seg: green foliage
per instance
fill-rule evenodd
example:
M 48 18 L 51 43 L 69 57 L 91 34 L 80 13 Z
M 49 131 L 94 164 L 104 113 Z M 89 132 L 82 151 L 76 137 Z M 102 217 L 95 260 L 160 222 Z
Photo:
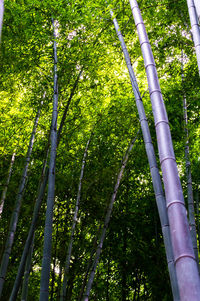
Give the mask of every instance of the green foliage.
M 53 300 L 59 300 L 60 285 L 59 270 L 62 274 L 69 240 L 84 148 L 93 129 L 94 133 L 88 152 L 82 188 L 80 208 L 71 263 L 68 288 L 68 299 L 77 301 L 92 249 L 96 247 L 95 240 L 98 229 L 102 224 L 107 206 L 111 196 L 123 155 L 129 142 L 136 134 L 139 123 L 129 78 L 116 34 L 109 13 L 109 7 L 112 7 L 122 29 L 133 66 L 137 76 L 153 139 L 155 143 L 155 133 L 145 73 L 137 36 L 128 1 L 108 1 L 108 8 L 104 1 L 69 1 L 6 0 L 0 58 L 0 110 L 1 114 L 0 127 L 1 188 L 3 189 L 12 153 L 16 148 L 16 160 L 8 191 L 4 210 L 0 223 L 2 253 L 17 188 L 36 112 L 42 99 L 44 103 L 32 155 L 27 184 L 21 211 L 20 218 L 2 300 L 8 300 L 30 224 L 50 128 L 52 109 L 53 85 L 53 40 L 51 18 L 55 18 L 57 25 L 59 105 L 58 121 L 59 125 L 71 91 L 81 68 L 83 72 L 68 111 L 57 152 L 56 171 L 56 193 L 53 232 L 52 262 L 56 262 Z M 143 141 L 140 135 L 130 157 L 128 165 L 118 193 L 90 300 L 172 300 L 163 243 Z M 182 102 L 184 92 L 187 96 L 190 139 L 190 153 L 194 186 L 198 188 L 200 161 L 199 153 L 200 143 L 199 108 L 200 99 L 199 78 L 193 44 L 187 28 L 189 24 L 185 1 L 154 1 L 143 0 L 139 2 L 145 22 L 154 54 L 171 128 L 175 152 L 184 183 L 184 140 Z M 40 269 L 41 265 L 44 218 L 46 207 L 44 199 L 37 227 L 29 289 L 29 300 L 37 300 L 39 295 Z M 184 83 L 181 82 L 181 53 L 182 49 L 184 53 Z

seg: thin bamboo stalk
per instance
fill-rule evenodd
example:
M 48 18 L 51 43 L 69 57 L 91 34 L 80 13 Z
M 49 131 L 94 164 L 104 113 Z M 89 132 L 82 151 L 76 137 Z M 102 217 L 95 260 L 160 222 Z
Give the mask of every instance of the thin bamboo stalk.
M 135 98 L 139 116 L 147 156 L 149 163 L 152 180 L 156 201 L 157 206 L 161 224 L 166 253 L 168 267 L 173 296 L 174 300 L 180 300 L 177 280 L 176 273 L 174 265 L 174 259 L 173 252 L 171 244 L 171 238 L 167 213 L 166 208 L 166 202 L 164 192 L 162 188 L 162 182 L 157 164 L 155 153 L 148 124 L 142 100 L 137 82 L 132 66 L 129 54 L 118 24 L 117 20 L 114 16 L 111 10 L 111 14 L 117 35 L 121 44 L 122 49 L 125 59 L 127 67 L 129 71 L 130 78 L 133 91 Z
M 71 231 L 70 241 L 68 247 L 66 259 L 65 264 L 64 278 L 63 281 L 62 288 L 60 296 L 60 301 L 64 301 L 66 298 L 66 291 L 68 279 L 69 270 L 71 257 L 73 244 L 74 238 L 75 229 L 76 227 L 78 214 L 80 201 L 82 185 L 83 175 L 84 175 L 84 171 L 88 149 L 93 133 L 92 133 L 86 144 L 86 145 L 83 157 L 81 170 L 79 182 L 78 190 L 74 213 L 72 226 Z
M 143 55 L 148 82 L 154 117 L 159 153 L 160 162 L 163 176 L 168 214 L 175 262 L 175 267 L 178 281 L 180 297 L 181 301 L 198 301 L 200 294 L 200 281 L 189 229 L 181 184 L 178 173 L 178 170 L 175 158 L 171 136 L 167 114 L 164 104 L 161 92 L 155 64 L 150 44 L 147 35 L 144 23 L 136 0 L 130 0 L 131 8 L 139 36 L 141 48 Z
M 200 30 L 198 22 L 198 18 L 196 8 L 194 2 L 194 0 L 187 0 L 188 9 L 190 18 L 191 27 L 193 38 L 196 53 L 197 59 L 197 61 L 199 72 L 200 75 Z
M 0 219 L 3 211 L 3 210 L 6 197 L 7 191 L 11 176 L 14 163 L 15 159 L 15 155 L 16 155 L 15 151 L 14 151 L 12 156 L 9 168 L 8 175 L 5 186 L 2 193 L 0 204 Z
M 37 198 L 35 203 L 32 221 L 26 241 L 20 263 L 15 281 L 12 292 L 10 297 L 10 301 L 14 301 L 16 298 L 20 285 L 23 274 L 24 269 L 27 255 L 31 244 L 33 234 L 34 234 L 38 218 L 39 213 L 44 195 L 46 187 L 48 181 L 49 169 L 47 168 L 47 164 L 49 152 L 49 146 L 50 142 L 48 138 L 48 141 L 45 160 L 44 160 L 41 178 L 40 178 L 38 190 L 37 194 Z M 76 88 L 78 84 L 78 81 L 76 80 L 73 86 L 66 106 L 62 117 L 62 120 L 59 127 L 57 138 L 57 146 L 58 148 L 59 144 L 63 128 L 72 98 L 74 96 Z M 80 79 L 80 72 L 77 78 L 78 79 Z
M 11 252 L 17 225 L 21 206 L 23 195 L 25 190 L 25 186 L 26 182 L 28 169 L 30 161 L 30 159 L 33 147 L 34 140 L 38 123 L 41 109 L 41 106 L 40 106 L 36 115 L 32 133 L 30 139 L 29 145 L 25 161 L 25 163 L 17 195 L 15 203 L 15 206 L 12 214 L 10 223 L 8 236 L 6 242 L 5 248 L 1 263 L 0 272 L 0 298 L 2 293 L 2 292 L 8 267 L 9 259 Z
M 52 235 L 53 212 L 55 193 L 55 168 L 56 160 L 57 138 L 57 117 L 58 95 L 57 70 L 57 50 L 55 28 L 54 21 L 52 18 L 54 41 L 53 47 L 54 49 L 54 86 L 53 109 L 52 117 L 51 138 L 50 161 L 49 166 L 48 187 L 47 202 L 46 217 L 45 221 L 44 238 L 43 254 L 42 265 L 41 277 L 40 286 L 40 301 L 48 301 L 49 291 L 50 266 L 51 262 Z
M 95 256 L 90 274 L 89 278 L 87 283 L 86 290 L 83 296 L 82 301 L 88 301 L 94 278 L 99 260 L 104 241 L 107 228 L 110 220 L 113 207 L 117 194 L 118 190 L 123 174 L 125 168 L 131 151 L 137 138 L 139 131 L 138 132 L 136 136 L 131 142 L 129 145 L 125 155 L 122 161 L 121 167 L 117 177 L 117 179 L 112 196 L 107 210 L 104 222 L 104 225 L 102 229 L 100 237 Z
M 34 237 L 33 235 L 32 243 L 27 257 L 26 264 L 25 268 L 24 277 L 22 288 L 22 294 L 21 301 L 27 301 L 28 293 L 28 286 L 30 273 L 31 269 L 32 255 L 34 247 Z

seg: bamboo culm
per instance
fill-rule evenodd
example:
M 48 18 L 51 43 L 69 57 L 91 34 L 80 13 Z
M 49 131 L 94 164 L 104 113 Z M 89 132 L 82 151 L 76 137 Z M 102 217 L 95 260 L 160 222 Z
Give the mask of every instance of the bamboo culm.
M 152 104 L 154 118 L 158 145 L 159 155 L 165 189 L 166 201 L 173 249 L 175 266 L 178 282 L 180 297 L 181 301 L 198 301 L 200 294 L 200 281 L 189 229 L 181 184 L 178 173 L 178 170 L 175 158 L 171 136 L 167 114 L 161 92 L 155 64 L 151 48 L 141 14 L 136 0 L 130 0 L 131 9 L 133 14 L 138 33 L 146 71 L 147 75 L 150 96 Z
M 27 178 L 27 174 L 30 161 L 31 154 L 32 152 L 35 135 L 39 119 L 41 108 L 41 106 L 40 106 L 36 115 L 34 123 L 33 130 L 31 135 L 28 149 L 25 161 L 25 163 L 17 195 L 15 203 L 15 206 L 12 214 L 10 223 L 8 236 L 6 242 L 5 248 L 1 263 L 0 272 L 0 298 L 2 293 L 8 266 L 9 260 L 9 259 L 11 252 L 17 225 L 23 196 L 25 190 L 25 186 Z
M 200 19 L 200 4 L 199 0 L 194 0 L 194 2 L 197 14 L 199 21 Z
M 33 237 L 30 249 L 29 250 L 29 251 L 26 261 L 24 276 L 22 288 L 22 294 L 21 301 L 27 301 L 28 293 L 28 287 L 29 279 L 31 268 L 32 257 L 34 245 L 34 234 Z
M 122 49 L 129 72 L 131 83 L 136 102 L 136 104 L 139 116 L 146 152 L 148 158 L 150 169 L 153 185 L 157 206 L 161 224 L 166 253 L 168 267 L 173 296 L 174 301 L 180 300 L 177 280 L 176 273 L 174 265 L 174 259 L 172 247 L 171 242 L 171 238 L 167 213 L 166 208 L 166 202 L 162 186 L 162 182 L 157 164 L 155 153 L 148 124 L 142 100 L 137 82 L 131 63 L 130 57 L 127 49 L 117 21 L 114 17 L 113 13 L 114 12 L 110 11 L 117 35 L 121 44 Z
M 43 164 L 43 167 L 38 188 L 37 197 L 34 208 L 32 220 L 28 235 L 26 240 L 21 258 L 14 284 L 9 301 L 13 301 L 16 300 L 18 291 L 20 286 L 24 271 L 25 263 L 26 263 L 27 255 L 33 242 L 33 238 L 41 206 L 44 196 L 48 178 L 48 171 L 47 165 L 48 157 L 49 147 L 47 147 L 46 157 Z
M 194 252 L 198 268 L 199 270 L 199 259 L 198 255 L 197 238 L 196 227 L 195 218 L 194 201 L 192 183 L 191 167 L 189 151 L 189 137 L 188 124 L 187 105 L 187 101 L 185 93 L 183 93 L 183 113 L 184 121 L 185 141 L 185 157 L 186 169 L 187 189 L 188 209 L 188 214 L 189 220 L 190 230 L 192 241 Z M 184 80 L 183 65 L 183 55 L 182 57 L 182 84 Z
M 94 260 L 92 266 L 92 267 L 87 284 L 85 292 L 83 296 L 82 301 L 88 301 L 89 299 L 90 291 L 92 287 L 93 282 L 96 270 L 99 260 L 105 237 L 106 232 L 111 216 L 113 207 L 117 194 L 118 190 L 123 174 L 123 172 L 126 166 L 128 159 L 130 153 L 138 136 L 139 130 L 136 136 L 131 142 L 122 161 L 122 164 L 120 169 L 111 199 L 107 210 L 104 222 L 104 225 L 102 229 L 101 233 Z
M 93 133 L 92 133 L 88 141 L 87 141 L 83 157 L 81 170 L 79 182 L 78 190 L 74 213 L 72 226 L 71 231 L 70 241 L 68 247 L 67 254 L 66 258 L 65 265 L 64 277 L 61 291 L 60 300 L 60 301 L 64 301 L 66 298 L 66 291 L 68 278 L 70 263 L 72 251 L 73 242 L 74 240 L 74 236 L 77 220 L 79 208 L 80 198 L 81 197 L 82 181 L 84 173 L 84 171 L 88 149 L 92 136 Z
M 26 259 L 31 243 L 33 234 L 35 230 L 38 217 L 41 206 L 45 191 L 48 180 L 49 170 L 47 167 L 48 156 L 49 152 L 49 140 L 48 142 L 47 151 L 45 160 L 43 166 L 42 174 L 40 180 L 38 189 L 37 198 L 35 204 L 32 221 L 26 241 L 20 263 L 15 281 L 12 292 L 10 297 L 10 301 L 15 300 L 18 292 L 23 275 Z M 67 104 L 65 108 L 59 128 L 57 138 L 57 147 L 58 147 L 64 124 L 69 108 L 69 106 L 73 97 L 75 93 L 76 88 L 78 84 L 78 81 L 76 80 L 70 94 Z M 79 81 L 80 77 L 81 73 L 80 72 L 77 78 Z
M 12 156 L 9 168 L 8 175 L 5 186 L 2 193 L 0 204 L 0 219 L 3 211 L 3 210 L 6 197 L 7 191 L 11 176 L 12 172 L 15 159 L 15 155 L 16 155 L 15 151 L 14 151 Z
M 46 217 L 45 221 L 44 238 L 43 254 L 42 265 L 41 277 L 40 286 L 40 301 L 48 301 L 49 291 L 50 266 L 51 262 L 52 233 L 53 213 L 54 202 L 55 194 L 55 168 L 56 160 L 57 138 L 57 116 L 58 94 L 57 71 L 57 53 L 56 38 L 54 21 L 52 18 L 54 41 L 53 47 L 54 49 L 54 86 L 53 109 L 52 117 L 51 134 L 51 144 L 50 155 L 49 168 L 48 185 L 47 202 Z
M 197 12 L 195 5 L 194 0 L 187 0 L 188 10 L 190 18 L 191 27 L 193 38 L 195 48 L 197 59 L 197 61 L 199 73 L 200 75 L 200 28 L 199 28 Z M 199 10 L 199 5 L 198 8 Z

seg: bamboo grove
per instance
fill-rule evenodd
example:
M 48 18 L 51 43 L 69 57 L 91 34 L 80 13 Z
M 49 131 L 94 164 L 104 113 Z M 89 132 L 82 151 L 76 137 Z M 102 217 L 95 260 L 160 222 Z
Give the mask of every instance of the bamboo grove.
M 53 301 L 128 300 L 198 301 L 200 296 L 199 261 L 200 239 L 199 213 L 200 167 L 200 70 L 200 5 L 198 0 L 179 0 L 71 1 L 6 0 L 0 2 L 0 108 L 1 112 L 0 151 L 1 172 L 0 229 L 0 299 L 4 301 L 27 300 Z

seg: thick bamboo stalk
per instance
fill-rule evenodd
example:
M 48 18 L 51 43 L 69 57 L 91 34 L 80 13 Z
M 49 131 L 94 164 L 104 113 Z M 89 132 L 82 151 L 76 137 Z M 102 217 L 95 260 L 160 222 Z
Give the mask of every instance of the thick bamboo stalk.
M 22 294 L 21 301 L 27 301 L 28 293 L 28 287 L 29 279 L 31 268 L 32 256 L 34 245 L 34 234 L 33 236 L 32 243 L 30 248 L 29 251 L 27 258 L 25 267 L 24 278 L 22 288 Z
M 173 249 L 180 296 L 182 301 L 198 301 L 200 294 L 200 281 L 189 229 L 181 184 L 178 173 L 178 170 L 175 158 L 171 136 L 167 114 L 164 104 L 161 92 L 155 64 L 150 44 L 147 35 L 144 23 L 136 0 L 130 0 L 131 8 L 137 29 L 144 61 L 148 82 L 154 117 L 157 138 L 160 162 L 163 176 L 168 214 Z
M 89 300 L 90 290 L 91 290 L 95 274 L 99 260 L 104 241 L 107 228 L 110 220 L 113 207 L 117 194 L 118 190 L 123 174 L 125 168 L 131 151 L 137 138 L 139 131 L 138 132 L 136 136 L 131 142 L 122 161 L 122 164 L 120 170 L 118 174 L 117 179 L 112 196 L 107 210 L 104 222 L 104 225 L 102 229 L 100 237 L 95 256 L 90 274 L 87 284 L 85 292 L 83 296 L 82 301 L 87 301 Z
M 9 168 L 8 175 L 5 186 L 2 193 L 0 204 L 0 219 L 3 211 L 3 210 L 6 197 L 7 191 L 11 176 L 14 162 L 15 160 L 15 155 L 16 155 L 15 151 L 14 151 L 12 156 Z
M 197 14 L 199 21 L 200 19 L 200 1 L 198 0 L 194 0 L 194 2 Z
M 136 78 L 132 67 L 130 58 L 122 35 L 116 18 L 115 19 L 112 10 L 111 14 L 117 35 L 121 44 L 122 49 L 129 72 L 131 82 L 135 98 L 139 116 L 146 152 L 148 158 L 150 169 L 153 185 L 157 206 L 161 224 L 166 253 L 168 267 L 172 289 L 173 297 L 176 301 L 180 300 L 177 280 L 176 273 L 174 265 L 174 259 L 173 252 L 171 244 L 171 238 L 167 213 L 166 208 L 166 202 L 164 192 L 162 188 L 162 182 L 157 164 L 155 153 L 147 120 L 143 104 Z
M 187 101 L 185 93 L 183 93 L 183 115 L 184 121 L 185 141 L 185 159 L 186 169 L 187 189 L 188 209 L 188 214 L 189 220 L 190 230 L 192 241 L 194 252 L 197 264 L 199 270 L 199 260 L 197 242 L 197 238 L 196 227 L 195 218 L 194 201 L 192 183 L 191 165 L 190 161 L 189 148 L 189 137 L 188 124 L 187 105 Z M 184 79 L 183 66 L 183 56 L 182 58 L 182 84 Z
M 45 224 L 44 235 L 43 257 L 42 262 L 42 266 L 40 288 L 40 301 L 48 301 L 49 291 L 50 266 L 51 262 L 52 233 L 53 213 L 54 202 L 55 194 L 55 168 L 56 160 L 57 138 L 57 116 L 58 94 L 57 71 L 57 53 L 56 38 L 54 22 L 52 18 L 54 41 L 54 86 L 53 109 L 52 117 L 51 136 L 51 142 L 50 157 L 49 168 L 48 185 L 47 204 Z
M 191 27 L 193 38 L 196 53 L 197 59 L 197 61 L 199 72 L 200 75 L 200 30 L 198 22 L 198 18 L 196 8 L 194 2 L 194 0 L 187 0 L 188 9 L 190 18 Z M 199 5 L 198 8 L 199 10 Z
M 24 167 L 17 195 L 14 209 L 11 218 L 9 229 L 9 231 L 6 243 L 4 252 L 1 263 L 0 272 L 0 298 L 2 293 L 8 266 L 9 260 L 9 259 L 11 252 L 17 225 L 23 196 L 25 190 L 25 186 L 26 182 L 28 169 L 30 161 L 31 154 L 32 152 L 35 135 L 39 119 L 40 114 L 41 106 L 40 106 L 36 115 L 32 133 L 30 139 L 29 145 L 27 153 Z
M 80 201 L 81 194 L 82 184 L 86 159 L 87 154 L 89 145 L 92 137 L 92 133 L 88 141 L 87 141 L 83 157 L 81 170 L 79 182 L 78 190 L 74 213 L 72 226 L 71 231 L 70 241 L 68 247 L 66 259 L 65 264 L 64 278 L 63 281 L 62 288 L 60 296 L 60 301 L 64 301 L 66 298 L 66 291 L 68 278 L 70 263 L 72 251 L 73 244 L 74 238 L 75 229 L 76 227 L 78 214 Z

